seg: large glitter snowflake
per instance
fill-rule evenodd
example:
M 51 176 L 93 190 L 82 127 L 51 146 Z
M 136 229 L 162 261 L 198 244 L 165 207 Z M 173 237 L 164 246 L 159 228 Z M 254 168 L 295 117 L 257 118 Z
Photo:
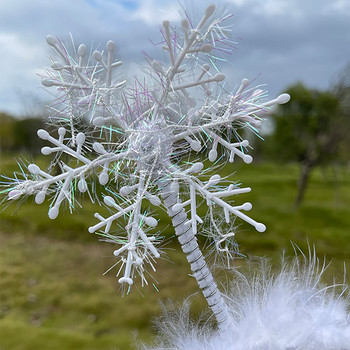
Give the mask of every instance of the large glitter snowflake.
M 208 161 L 216 163 L 226 156 L 231 163 L 237 156 L 247 163 L 252 163 L 252 157 L 247 154 L 249 143 L 240 136 L 239 131 L 248 128 L 257 133 L 262 117 L 273 105 L 285 103 L 290 99 L 285 93 L 270 101 L 262 102 L 265 92 L 259 88 L 252 88 L 248 79 L 243 79 L 239 87 L 231 92 L 224 88 L 225 75 L 219 71 L 216 63 L 220 54 L 231 51 L 234 43 L 230 39 L 230 27 L 225 24 L 231 15 L 215 15 L 215 5 L 210 5 L 196 26 L 188 18 L 182 21 L 181 28 L 171 26 L 168 21 L 163 21 L 161 47 L 168 57 L 168 65 L 146 55 L 147 66 L 142 69 L 146 78 L 129 83 L 120 80 L 114 72 L 122 63 L 114 58 L 115 43 L 108 41 L 105 52 L 94 51 L 90 56 L 85 45 L 81 45 L 71 55 L 60 41 L 49 35 L 46 42 L 55 50 L 56 57 L 42 82 L 45 87 L 54 87 L 57 99 L 50 105 L 51 121 L 58 129 L 54 134 L 40 129 L 37 134 L 50 145 L 42 148 L 43 155 L 55 155 L 49 171 L 42 170 L 35 164 L 30 164 L 24 180 L 14 180 L 8 187 L 8 198 L 13 200 L 26 195 L 35 195 L 35 202 L 40 205 L 49 194 L 52 199 L 48 215 L 52 220 L 58 216 L 62 205 L 66 200 L 72 207 L 78 192 L 87 194 L 94 200 L 98 183 L 108 190 L 108 194 L 102 198 L 111 213 L 107 218 L 96 212 L 97 223 L 89 228 L 89 232 L 98 234 L 106 240 L 119 245 L 113 254 L 120 259 L 119 282 L 131 285 L 138 274 L 146 285 L 145 266 L 148 262 L 154 268 L 155 259 L 160 257 L 159 240 L 155 231 L 158 221 L 142 208 L 146 206 L 163 206 L 171 218 L 174 230 L 199 285 L 221 327 L 226 327 L 231 321 L 224 300 L 215 283 L 197 243 L 198 228 L 204 221 L 198 213 L 199 198 L 203 199 L 208 208 L 212 229 L 210 234 L 218 249 L 227 252 L 226 242 L 233 234 L 222 234 L 216 212 L 222 210 L 224 221 L 230 223 L 239 218 L 252 225 L 259 232 L 265 231 L 265 226 L 243 213 L 253 207 L 250 203 L 234 204 L 228 199 L 234 195 L 249 192 L 251 188 L 241 188 L 234 183 L 224 187 L 219 175 L 209 176 L 202 162 L 190 162 L 188 154 L 208 150 Z M 124 222 L 125 234 L 117 234 L 120 222 Z

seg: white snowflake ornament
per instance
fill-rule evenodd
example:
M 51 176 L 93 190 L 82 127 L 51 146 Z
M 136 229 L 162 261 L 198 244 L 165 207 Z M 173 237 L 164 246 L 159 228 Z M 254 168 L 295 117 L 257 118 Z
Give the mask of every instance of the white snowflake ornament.
M 187 18 L 183 20 L 179 29 L 165 20 L 162 26 L 162 48 L 168 55 L 168 64 L 147 57 L 144 80 L 128 84 L 115 78 L 113 70 L 122 64 L 114 59 L 114 43 L 109 41 L 105 52 L 96 51 L 88 58 L 86 47 L 80 44 L 76 56 L 71 56 L 61 42 L 49 35 L 47 42 L 55 50 L 57 58 L 42 82 L 44 86 L 56 88 L 57 100 L 50 108 L 52 121 L 58 126 L 58 136 L 52 136 L 45 130 L 38 130 L 38 136 L 52 144 L 41 149 L 44 155 L 55 154 L 54 163 L 59 165 L 61 173 L 55 174 L 42 170 L 34 163 L 27 167 L 32 179 L 15 180 L 8 190 L 8 199 L 34 194 L 36 203 L 41 204 L 48 193 L 54 193 L 48 214 L 51 219 L 57 218 L 63 201 L 72 202 L 78 192 L 88 192 L 92 199 L 96 181 L 110 192 L 102 200 L 112 213 L 107 218 L 96 212 L 97 223 L 88 230 L 119 246 L 113 254 L 120 258 L 119 283 L 132 285 L 138 273 L 143 284 L 147 284 L 144 265 L 149 264 L 155 271 L 154 262 L 161 254 L 158 247 L 159 238 L 153 232 L 159 221 L 142 209 L 144 204 L 165 208 L 172 221 L 173 227 L 193 273 L 218 322 L 220 329 L 225 329 L 231 324 L 231 317 L 198 245 L 196 236 L 204 220 L 198 213 L 198 198 L 202 198 L 207 205 L 214 231 L 210 233 L 220 252 L 225 251 L 225 240 L 233 238 L 233 234 L 223 234 L 217 224 L 213 209 L 222 211 L 225 222 L 233 222 L 238 218 L 252 225 L 259 232 L 265 231 L 265 226 L 244 213 L 252 208 L 251 203 L 235 204 L 230 201 L 233 195 L 249 192 L 251 188 L 241 188 L 234 184 L 224 187 L 218 173 L 203 181 L 208 172 L 201 162 L 183 162 L 186 155 L 208 149 L 209 162 L 215 162 L 227 156 L 230 163 L 238 157 L 246 163 L 252 163 L 252 157 L 247 154 L 250 143 L 239 135 L 240 128 L 250 128 L 257 132 L 263 115 L 274 105 L 288 102 L 289 95 L 283 94 L 270 101 L 262 102 L 265 92 L 258 88 L 252 88 L 248 79 L 243 79 L 238 89 L 233 92 L 226 91 L 224 85 L 225 75 L 219 71 L 215 63 L 218 53 L 231 50 L 230 27 L 224 26 L 230 15 L 215 16 L 215 5 L 210 5 L 197 25 L 193 26 Z M 120 222 L 124 222 L 125 236 L 115 233 Z

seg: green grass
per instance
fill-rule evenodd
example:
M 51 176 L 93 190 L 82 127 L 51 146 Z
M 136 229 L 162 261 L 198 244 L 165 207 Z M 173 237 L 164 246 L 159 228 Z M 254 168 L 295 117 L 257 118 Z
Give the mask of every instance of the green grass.
M 38 342 L 43 341 L 39 348 L 56 349 L 46 345 L 46 336 L 49 341 L 54 337 L 57 342 L 57 348 L 76 349 L 72 344 L 79 344 L 79 349 L 109 349 L 113 347 L 127 350 L 133 342 L 132 333 L 138 332 L 140 339 L 149 339 L 152 332 L 152 321 L 160 312 L 159 297 L 165 301 L 169 298 L 181 301 L 191 293 L 196 292 L 195 282 L 187 276 L 189 270 L 183 256 L 171 251 L 167 252 L 175 264 L 161 259 L 157 265 L 157 284 L 150 279 L 151 285 L 142 290 L 143 296 L 135 289 L 127 296 L 121 297 L 119 286 L 113 273 L 101 276 L 114 262 L 110 248 L 107 244 L 83 243 L 46 237 L 42 235 L 27 235 L 20 232 L 1 235 L 1 317 L 2 349 L 38 349 Z M 198 297 L 198 309 L 201 310 L 203 300 Z M 161 290 L 160 294 L 152 287 L 152 282 Z M 19 329 L 24 330 L 19 340 L 17 333 Z
M 150 286 L 142 289 L 133 288 L 129 296 L 121 297 L 114 271 L 102 277 L 103 272 L 115 262 L 111 255 L 114 247 L 97 241 L 97 236 L 87 233 L 87 227 L 96 222 L 93 214 L 98 208 L 84 201 L 84 210 L 71 215 L 67 212 L 62 214 L 54 222 L 47 217 L 48 204 L 36 205 L 31 198 L 19 208 L 14 203 L 1 213 L 1 299 L 0 314 L 1 350 L 32 349 L 130 349 L 135 347 L 135 339 L 149 341 L 154 337 L 153 319 L 161 314 L 160 300 L 170 307 L 170 301 L 179 302 L 198 291 L 194 280 L 188 276 L 190 270 L 176 242 L 169 243 L 164 247 L 168 258 L 158 260 L 156 273 L 152 273 L 157 282 L 149 278 Z M 350 177 L 343 168 L 337 172 L 338 181 L 334 183 L 332 172 L 315 171 L 312 175 L 304 202 L 298 211 L 293 206 L 298 170 L 295 165 L 279 166 L 264 163 L 256 165 L 238 165 L 237 175 L 229 176 L 232 181 L 242 180 L 242 186 L 251 186 L 252 192 L 235 198 L 236 203 L 251 201 L 254 207 L 248 215 L 267 225 L 267 231 L 261 235 L 248 225 L 240 222 L 236 237 L 242 253 L 246 255 L 269 256 L 276 264 L 283 250 L 293 255 L 291 240 L 307 251 L 307 241 L 315 245 L 318 255 L 333 261 L 325 280 L 332 282 L 333 276 L 342 281 L 344 261 L 350 269 L 350 217 L 349 213 L 350 197 Z M 193 316 L 199 315 L 206 307 L 201 295 L 197 293 L 191 298 Z M 169 238 L 172 234 L 169 221 L 164 214 L 158 214 L 163 223 L 160 227 Z M 12 160 L 6 157 L 2 165 L 9 171 L 16 168 Z M 234 170 L 227 168 L 227 175 Z M 236 264 L 241 264 L 245 261 L 239 260 Z M 152 286 L 153 282 L 159 292 Z

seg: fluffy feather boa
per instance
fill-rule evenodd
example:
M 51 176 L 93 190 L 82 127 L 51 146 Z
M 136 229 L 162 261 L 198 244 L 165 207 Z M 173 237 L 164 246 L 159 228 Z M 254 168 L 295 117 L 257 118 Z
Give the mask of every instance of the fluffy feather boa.
M 350 350 L 350 329 L 349 298 L 345 284 L 328 286 L 323 286 L 320 280 L 325 270 L 325 266 L 320 267 L 314 255 L 309 258 L 295 258 L 288 262 L 283 257 L 280 271 L 273 273 L 267 259 L 260 260 L 258 264 L 252 263 L 247 273 L 234 272 L 234 277 L 226 296 L 233 320 L 231 329 L 221 333 L 209 326 L 201 327 L 190 320 L 188 313 L 188 307 L 183 306 L 177 316 L 167 314 L 157 322 L 159 329 L 159 338 L 156 346 L 151 347 L 143 346 L 144 350 L 238 350 Z

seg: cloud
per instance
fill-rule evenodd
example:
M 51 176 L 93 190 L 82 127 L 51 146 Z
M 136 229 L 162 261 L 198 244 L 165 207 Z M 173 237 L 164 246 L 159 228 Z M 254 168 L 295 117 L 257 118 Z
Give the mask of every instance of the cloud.
M 175 21 L 179 21 L 181 18 L 179 14 L 179 6 L 175 3 L 170 3 L 166 4 L 165 2 L 161 5 L 154 0 L 143 0 L 140 5 L 137 9 L 132 15 L 132 20 L 141 20 L 149 25 L 158 26 L 162 21 L 166 20 Z
M 44 41 L 46 34 L 52 34 L 63 39 L 69 44 L 71 32 L 77 44 L 84 42 L 90 47 L 95 47 L 100 44 L 101 49 L 110 38 L 117 43 L 119 56 L 125 62 L 124 70 L 129 67 L 131 76 L 136 66 L 143 62 L 142 49 L 158 59 L 165 56 L 149 42 L 150 37 L 155 43 L 160 39 L 159 28 L 163 19 L 178 20 L 180 7 L 178 0 L 64 0 L 56 1 L 34 0 L 1 0 L 0 5 L 0 34 L 2 78 L 0 82 L 0 109 L 20 114 L 22 106 L 17 91 L 27 93 L 32 92 L 42 100 L 48 97 L 40 87 L 40 81 L 34 74 L 48 65 L 47 57 L 51 54 Z M 258 79 L 257 83 L 267 82 L 272 95 L 280 92 L 285 86 L 301 79 L 312 87 L 327 88 L 330 79 L 349 59 L 350 32 L 347 27 L 350 20 L 350 6 L 347 0 L 267 0 L 263 2 L 259 0 L 229 0 L 220 2 L 220 8 L 226 5 L 233 14 L 233 39 L 239 42 L 238 48 L 223 66 L 229 80 L 237 82 L 244 77 L 253 78 L 262 73 L 263 77 Z M 213 1 L 205 0 L 199 4 L 193 0 L 183 0 L 190 16 L 198 20 L 206 6 Z

